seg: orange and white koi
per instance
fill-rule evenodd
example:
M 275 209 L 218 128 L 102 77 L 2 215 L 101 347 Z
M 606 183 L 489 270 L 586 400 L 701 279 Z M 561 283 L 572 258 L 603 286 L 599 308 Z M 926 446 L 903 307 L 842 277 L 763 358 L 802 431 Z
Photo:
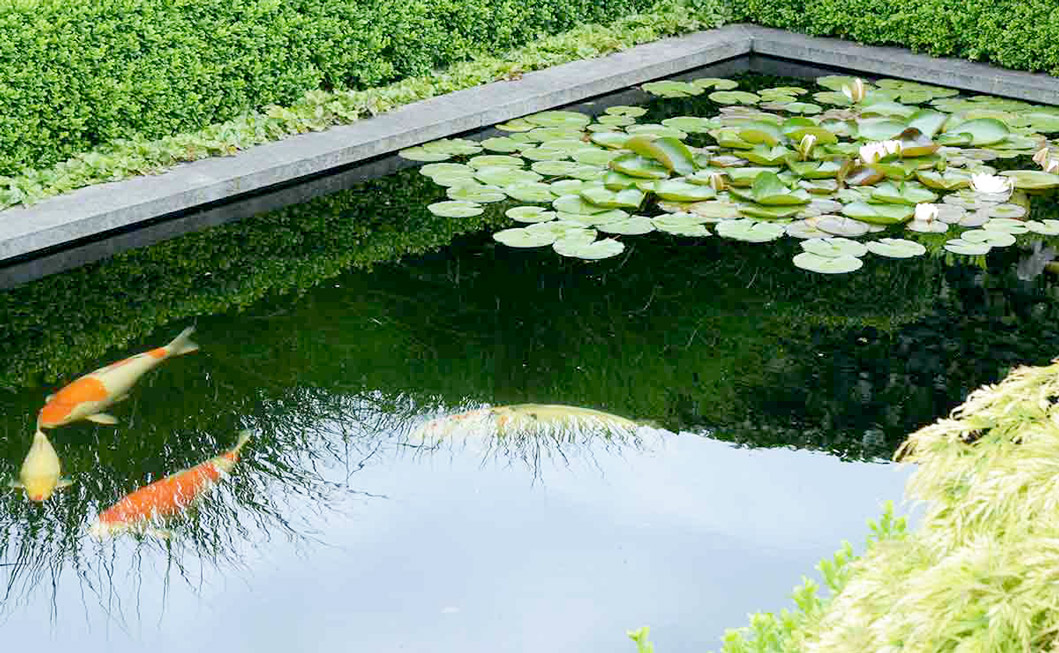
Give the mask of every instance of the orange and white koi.
M 38 428 L 54 428 L 82 419 L 102 424 L 117 424 L 117 419 L 103 411 L 112 404 L 127 398 L 129 391 L 142 375 L 169 358 L 197 351 L 199 346 L 189 339 L 195 328 L 190 326 L 167 345 L 116 362 L 78 378 L 48 398 L 38 417 Z
M 61 476 L 61 465 L 58 456 L 46 435 L 39 428 L 35 433 L 32 445 L 20 469 L 19 480 L 10 482 L 11 487 L 24 489 L 29 499 L 36 501 L 43 501 L 51 497 L 55 490 L 68 486 L 73 482 Z
M 99 514 L 97 520 L 90 528 L 90 534 L 100 537 L 134 531 L 157 531 L 154 527 L 160 522 L 178 515 L 211 488 L 225 475 L 230 473 L 239 459 L 240 452 L 251 437 L 249 431 L 242 431 L 235 447 L 226 452 L 188 469 L 173 474 L 133 491 Z

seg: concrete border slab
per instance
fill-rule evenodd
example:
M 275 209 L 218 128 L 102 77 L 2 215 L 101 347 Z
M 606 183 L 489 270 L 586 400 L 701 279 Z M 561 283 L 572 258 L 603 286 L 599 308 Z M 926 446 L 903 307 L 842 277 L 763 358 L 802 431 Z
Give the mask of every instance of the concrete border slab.
M 964 90 L 1059 105 L 1059 80 L 1047 75 L 1005 70 L 979 63 L 914 54 L 904 49 L 866 46 L 830 38 L 819 38 L 751 25 L 731 25 L 722 28 L 655 42 L 602 58 L 575 62 L 524 75 L 521 80 L 497 82 L 419 102 L 355 124 L 257 146 L 231 157 L 208 159 L 175 167 L 164 174 L 89 187 L 49 199 L 30 207 L 15 207 L 0 212 L 0 267 L 56 252 L 77 243 L 149 225 L 171 237 L 217 220 L 186 221 L 187 229 L 157 229 L 158 222 L 246 200 L 302 180 L 309 180 L 427 141 L 475 130 L 527 114 L 573 103 L 649 81 L 720 62 L 741 60 L 772 58 L 802 65 L 817 66 L 947 85 Z M 66 264 L 42 266 L 43 274 L 63 268 Z

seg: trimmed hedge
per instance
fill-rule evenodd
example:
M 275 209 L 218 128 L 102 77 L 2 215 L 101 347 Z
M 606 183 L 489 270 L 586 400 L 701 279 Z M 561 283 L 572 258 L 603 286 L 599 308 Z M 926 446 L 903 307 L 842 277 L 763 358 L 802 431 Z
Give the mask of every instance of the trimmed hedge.
M 1054 0 L 812 0 L 729 0 L 734 19 L 821 36 L 837 36 L 868 44 L 898 45 L 937 56 L 949 56 L 990 62 L 1007 68 L 1046 72 L 1059 76 L 1059 4 Z
M 588 22 L 607 21 L 652 7 L 654 0 L 288 0 L 90 0 L 72 3 L 49 0 L 27 1 L 0 5 L 0 174 L 45 167 L 106 142 L 124 138 L 154 138 L 191 131 L 270 104 L 289 104 L 310 90 L 361 89 L 424 73 L 482 52 L 498 52 Z

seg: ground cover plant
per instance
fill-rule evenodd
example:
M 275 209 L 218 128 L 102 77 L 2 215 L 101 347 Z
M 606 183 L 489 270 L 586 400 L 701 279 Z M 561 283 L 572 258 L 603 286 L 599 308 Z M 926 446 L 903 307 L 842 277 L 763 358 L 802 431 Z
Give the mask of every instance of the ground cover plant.
M 0 176 L 0 208 L 34 201 L 83 186 L 159 172 L 179 162 L 231 154 L 257 144 L 365 118 L 408 103 L 570 61 L 607 54 L 664 36 L 719 26 L 725 13 L 718 0 L 613 0 L 603 3 L 549 1 L 527 5 L 506 0 L 385 2 L 376 7 L 380 17 L 355 5 L 318 0 L 293 3 L 177 4 L 137 0 L 129 6 L 44 3 L 0 8 L 0 58 L 15 62 L 0 71 Z M 110 48 L 84 49 L 87 29 L 92 38 L 113 41 Z M 204 42 L 201 34 L 222 35 Z M 149 47 L 154 56 L 140 56 Z
M 546 111 L 496 126 L 507 135 L 482 140 L 447 139 L 402 151 L 401 156 L 426 163 L 420 171 L 448 190 L 449 200 L 432 204 L 429 210 L 450 217 L 478 215 L 486 204 L 513 199 L 524 204 L 506 209 L 508 217 L 523 225 L 496 232 L 495 240 L 512 247 L 552 246 L 559 255 L 590 260 L 619 256 L 633 237 L 657 230 L 683 237 L 719 236 L 759 244 L 788 236 L 802 240 L 802 252 L 793 257 L 793 265 L 816 273 L 839 274 L 861 269 L 865 255 L 906 259 L 939 249 L 961 256 L 983 256 L 994 248 L 1015 245 L 1018 235 L 1059 236 L 1059 221 L 1031 214 L 1031 195 L 1051 194 L 1059 185 L 1059 146 L 1046 135 L 1059 132 L 1059 109 L 985 96 L 961 97 L 956 90 L 891 79 L 870 84 L 859 78 L 832 75 L 817 79 L 817 92 L 794 85 L 740 91 L 736 80 L 703 77 L 688 81 L 666 80 L 643 85 L 645 92 L 665 98 L 707 97 L 716 109 L 650 121 L 643 106 L 610 106 L 598 117 L 575 111 Z

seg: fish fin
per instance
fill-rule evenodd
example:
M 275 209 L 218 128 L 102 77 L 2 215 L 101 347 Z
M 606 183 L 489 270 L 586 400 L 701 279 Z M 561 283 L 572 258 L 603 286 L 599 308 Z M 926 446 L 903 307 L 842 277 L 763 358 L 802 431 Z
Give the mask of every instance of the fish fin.
M 51 394 L 47 395 L 45 401 L 47 402 L 46 403 L 51 401 L 55 396 L 54 394 Z
M 74 484 L 73 480 L 69 478 L 64 477 L 59 479 L 56 485 L 56 489 L 62 489 L 70 486 Z
M 115 425 L 120 421 L 112 415 L 105 413 L 97 413 L 87 416 L 85 419 L 91 422 L 106 425 Z
M 177 356 L 194 352 L 198 350 L 199 346 L 190 339 L 191 334 L 195 331 L 195 327 L 192 326 L 185 329 L 166 346 L 170 356 Z
M 242 430 L 239 434 L 237 442 L 233 449 L 234 453 L 239 453 L 251 438 L 252 434 L 250 430 Z
M 24 489 L 24 485 L 21 481 L 17 480 L 10 480 L 8 483 L 8 487 L 14 489 Z
M 126 400 L 129 399 L 130 395 L 129 393 L 126 393 L 114 399 L 114 403 L 121 402 Z

